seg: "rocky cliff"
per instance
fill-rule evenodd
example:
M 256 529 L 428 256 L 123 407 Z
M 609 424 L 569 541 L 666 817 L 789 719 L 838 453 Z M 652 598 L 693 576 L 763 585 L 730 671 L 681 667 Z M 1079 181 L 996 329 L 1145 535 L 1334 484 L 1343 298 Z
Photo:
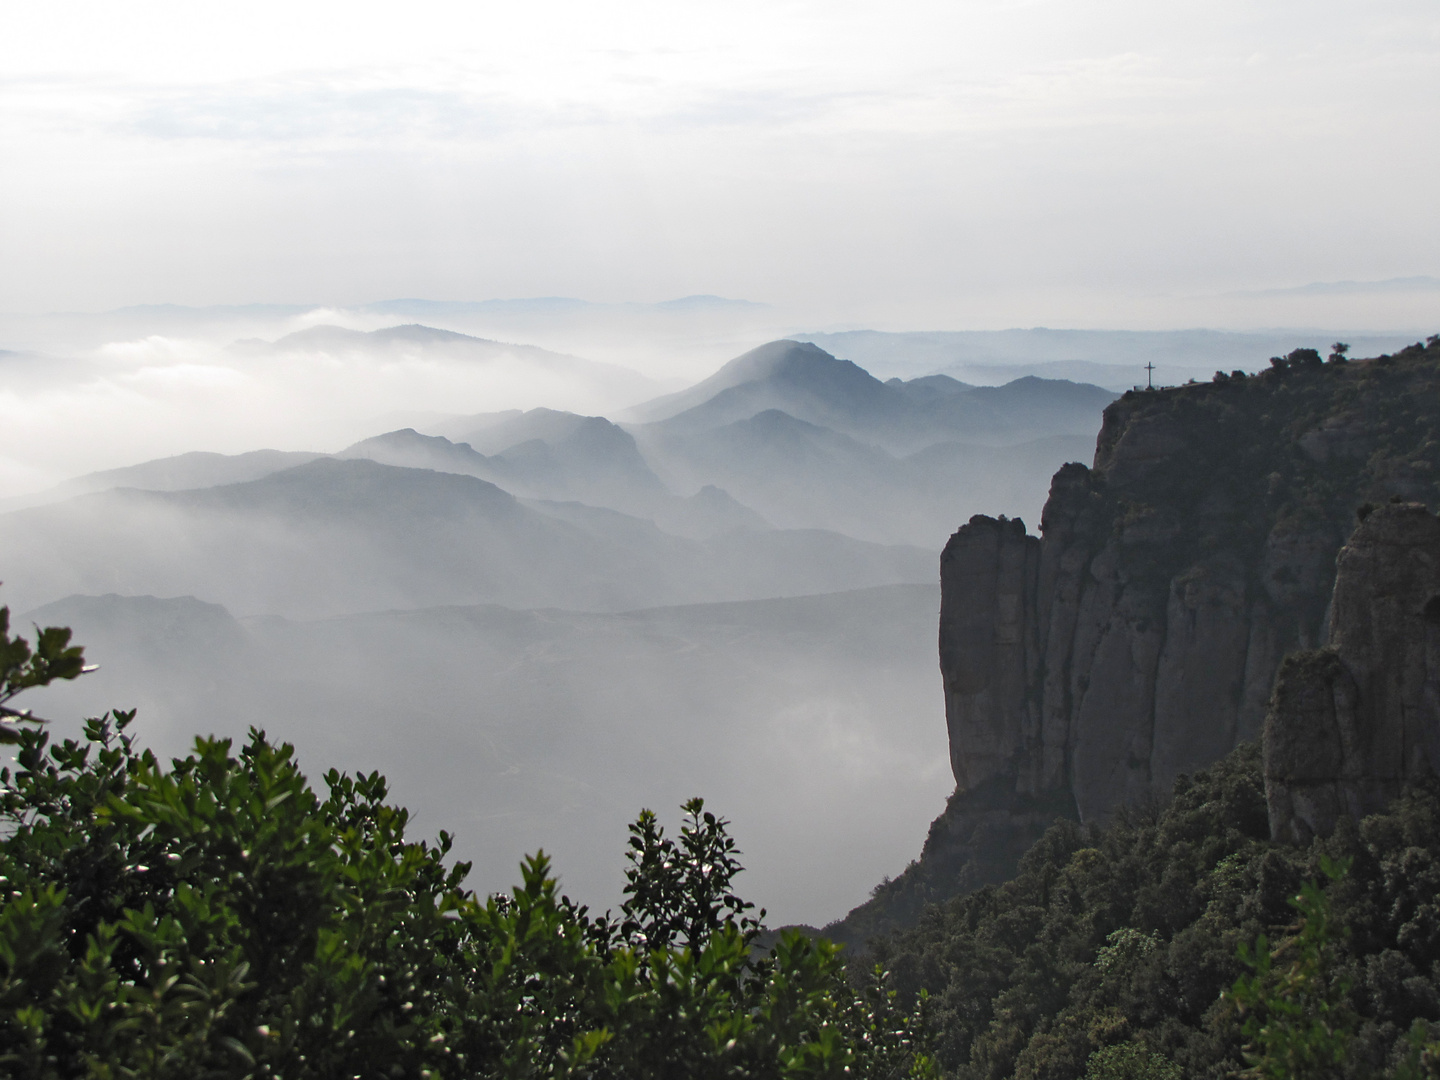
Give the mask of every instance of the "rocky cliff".
M 925 902 L 1010 875 L 1025 843 L 1059 812 L 1085 820 L 1101 820 L 1121 806 L 1165 795 L 1179 775 L 1209 764 L 1243 741 L 1259 738 L 1281 658 L 1324 643 L 1337 556 L 1362 504 L 1396 499 L 1440 504 L 1440 337 L 1392 356 L 1329 364 L 1311 350 L 1300 350 L 1258 375 L 1217 373 L 1214 382 L 1126 394 L 1106 410 L 1092 465 L 1068 464 L 1055 475 L 1036 538 L 1018 521 L 975 516 L 950 539 L 941 558 L 940 655 L 956 793 L 932 828 L 921 860 L 848 919 L 840 934 L 854 939 L 899 922 Z
M 1003 777 L 1025 796 L 1068 791 L 1080 820 L 1102 818 L 1124 802 L 1168 791 L 1177 776 L 1217 759 L 1241 741 L 1258 737 L 1280 659 L 1323 642 L 1337 554 L 1363 502 L 1398 497 L 1434 502 L 1440 494 L 1440 340 L 1392 358 L 1326 365 L 1314 353 L 1299 353 L 1258 376 L 1218 376 L 1214 382 L 1151 392 L 1131 392 L 1107 409 L 1092 468 L 1070 464 L 1056 474 L 1036 539 L 1018 523 L 976 517 L 953 536 L 942 557 L 941 660 L 954 773 L 961 792 Z
M 1264 731 L 1264 763 L 1271 830 L 1274 838 L 1302 842 L 1331 831 L 1342 814 L 1357 817 L 1382 810 L 1407 784 L 1440 774 L 1440 520 L 1420 504 L 1386 505 L 1367 514 L 1338 556 L 1327 647 L 1291 654 L 1281 665 Z

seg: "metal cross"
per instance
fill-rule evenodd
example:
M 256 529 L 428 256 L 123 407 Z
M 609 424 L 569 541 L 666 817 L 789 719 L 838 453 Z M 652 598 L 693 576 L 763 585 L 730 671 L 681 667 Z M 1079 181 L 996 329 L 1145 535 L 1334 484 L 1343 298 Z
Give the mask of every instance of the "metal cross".
M 1155 370 L 1155 366 L 1151 363 L 1147 362 L 1145 368 L 1147 371 L 1147 390 L 1153 390 L 1153 371 Z

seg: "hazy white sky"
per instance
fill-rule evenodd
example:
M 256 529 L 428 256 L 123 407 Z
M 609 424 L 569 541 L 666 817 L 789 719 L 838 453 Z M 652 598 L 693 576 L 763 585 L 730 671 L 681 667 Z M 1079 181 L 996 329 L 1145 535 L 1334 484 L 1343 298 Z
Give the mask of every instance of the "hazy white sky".
M 1440 6 L 1433 0 L 1166 0 L 965 0 L 653 2 L 149 3 L 8 3 L 0 52 L 0 310 L 98 309 L 131 303 L 356 302 L 403 295 L 453 299 L 545 295 L 647 301 L 701 292 L 758 299 L 823 320 L 894 326 L 1272 324 L 1288 319 L 1214 297 L 1321 281 L 1440 275 Z M 1440 324 L 1435 291 L 1353 311 L 1350 322 Z

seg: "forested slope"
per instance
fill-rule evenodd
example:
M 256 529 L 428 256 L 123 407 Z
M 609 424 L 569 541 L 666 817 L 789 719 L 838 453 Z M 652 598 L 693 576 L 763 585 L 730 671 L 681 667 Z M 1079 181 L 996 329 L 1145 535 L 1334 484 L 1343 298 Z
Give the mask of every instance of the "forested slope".
M 1348 875 L 1326 889 L 1337 928 L 1326 950 L 1325 987 L 1354 1017 L 1344 1022 L 1355 1032 L 1344 1067 L 1312 1074 L 1360 1078 L 1384 1075 L 1404 1057 L 1412 1022 L 1440 1023 L 1440 797 L 1432 786 L 1415 790 L 1387 810 L 1302 847 L 1270 841 L 1258 747 L 1247 743 L 1210 769 L 1179 781 L 1169 805 L 1132 808 L 1107 827 L 1057 823 L 1026 856 L 1015 879 L 930 908 L 915 928 L 875 945 L 903 993 L 929 992 L 941 1066 L 966 1080 L 1009 1077 L 1059 1080 L 1085 1076 L 1090 1056 L 1108 1045 L 1133 1044 L 1176 1066 L 1185 1080 L 1220 1079 L 1246 1067 L 1241 1014 L 1223 995 L 1248 970 L 1236 952 L 1263 933 L 1280 943 L 1297 930 L 1298 912 L 1289 902 L 1309 879 L 1325 880 L 1321 857 L 1352 860 Z M 1277 951 L 1279 968 L 1297 954 L 1293 943 Z

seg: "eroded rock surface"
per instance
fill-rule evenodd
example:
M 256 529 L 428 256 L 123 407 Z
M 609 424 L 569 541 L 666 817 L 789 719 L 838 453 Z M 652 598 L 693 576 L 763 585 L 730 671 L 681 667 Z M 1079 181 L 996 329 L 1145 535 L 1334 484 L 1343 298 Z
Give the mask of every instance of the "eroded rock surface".
M 962 793 L 1001 784 L 1020 797 L 1067 795 L 1081 820 L 1101 819 L 1126 802 L 1167 791 L 1179 775 L 1202 768 L 1260 732 L 1282 657 L 1323 643 L 1338 551 L 1363 501 L 1411 496 L 1422 481 L 1427 499 L 1440 497 L 1435 481 L 1440 458 L 1440 342 L 1392 358 L 1351 364 L 1279 366 L 1263 375 L 1126 395 L 1107 409 L 1091 467 L 1069 464 L 1055 475 L 1037 539 L 1018 522 L 975 516 L 952 537 L 942 557 L 941 667 L 944 677 L 952 767 Z
M 1385 505 L 1366 516 L 1339 554 L 1327 647 L 1288 656 L 1281 667 L 1264 732 L 1266 786 L 1272 836 L 1299 842 L 1331 831 L 1342 815 L 1357 817 L 1382 809 L 1407 783 L 1440 773 L 1440 520 L 1420 504 Z
M 1326 641 L 1337 556 L 1363 504 L 1402 498 L 1440 506 L 1440 337 L 1392 356 L 1350 363 L 1282 362 L 1264 373 L 1123 396 L 1106 410 L 1092 465 L 1067 464 L 1055 475 L 1036 538 L 1019 521 L 976 516 L 951 537 L 942 557 L 940 652 L 956 793 L 931 830 L 921 859 L 830 931 L 851 941 L 911 919 L 924 904 L 1012 874 L 1024 841 L 1059 816 L 1101 820 L 1129 801 L 1167 795 L 1175 781 L 1261 735 L 1278 669 L 1286 654 L 1305 653 L 1282 673 L 1280 696 L 1292 711 L 1273 733 L 1282 767 L 1274 776 L 1281 831 L 1326 827 L 1342 809 L 1369 806 L 1424 763 L 1440 759 L 1420 734 L 1440 697 L 1419 644 L 1426 593 L 1417 610 L 1369 606 L 1366 618 L 1345 614 L 1361 603 L 1343 588 L 1335 597 L 1338 653 L 1309 654 Z M 1351 700 L 1357 693 L 1403 715 L 1402 737 L 1383 725 L 1370 735 Z M 1346 549 L 1358 580 L 1384 580 L 1380 571 L 1359 573 L 1367 542 Z M 1421 575 L 1423 543 L 1415 543 L 1405 575 Z M 1370 529 L 1405 517 L 1385 508 Z M 1408 675 L 1375 675 L 1394 661 Z

